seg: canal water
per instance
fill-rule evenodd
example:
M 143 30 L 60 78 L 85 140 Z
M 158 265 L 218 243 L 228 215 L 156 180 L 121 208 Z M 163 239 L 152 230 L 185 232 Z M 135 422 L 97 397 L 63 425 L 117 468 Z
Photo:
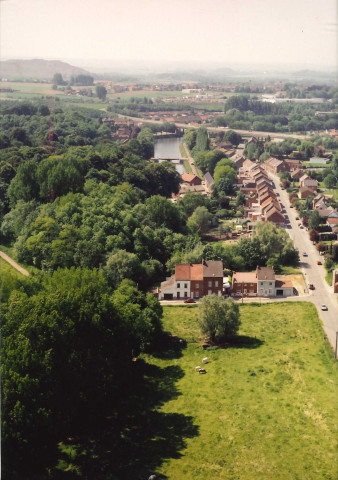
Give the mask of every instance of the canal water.
M 158 138 L 155 140 L 154 151 L 154 157 L 157 158 L 174 159 L 178 159 L 182 158 L 179 147 L 180 143 L 182 143 L 182 138 L 173 138 Z M 174 162 L 177 171 L 181 174 L 185 173 L 185 169 L 183 164 L 181 164 Z

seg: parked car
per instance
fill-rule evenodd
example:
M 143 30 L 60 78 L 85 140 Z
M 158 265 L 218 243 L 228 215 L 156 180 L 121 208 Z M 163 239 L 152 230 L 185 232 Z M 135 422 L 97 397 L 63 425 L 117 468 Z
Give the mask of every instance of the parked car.
M 294 208 L 292 204 L 291 203 L 290 208 Z
M 322 305 L 321 306 L 321 310 L 326 311 L 328 310 L 328 307 L 324 304 Z
M 322 265 L 322 262 L 319 260 L 317 260 L 316 264 L 317 262 L 317 265 Z
M 196 303 L 194 299 L 192 298 L 186 298 L 184 301 L 184 303 Z
M 309 256 L 308 255 L 306 252 L 304 252 L 301 254 L 305 257 Z
M 299 220 L 299 216 L 296 216 L 295 219 L 298 220 Z
M 315 288 L 313 284 L 309 284 L 309 288 L 310 290 L 314 290 Z

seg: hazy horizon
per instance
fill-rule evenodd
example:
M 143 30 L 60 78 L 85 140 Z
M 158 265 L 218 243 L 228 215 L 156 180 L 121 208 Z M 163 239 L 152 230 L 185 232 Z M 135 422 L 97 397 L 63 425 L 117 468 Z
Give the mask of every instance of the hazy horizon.
M 128 0 L 88 0 L 84 2 L 79 0 L 53 2 L 49 0 L 1 0 L 1 59 L 24 59 L 35 58 L 60 60 L 70 63 L 75 61 L 78 66 L 103 69 L 115 64 L 154 66 L 167 64 L 168 68 L 179 65 L 189 68 L 202 68 L 212 65 L 216 68 L 259 66 L 263 68 L 313 69 L 317 70 L 337 68 L 337 9 L 336 0 L 326 0 L 324 4 L 316 0 L 217 0 L 210 5 L 201 0 Z

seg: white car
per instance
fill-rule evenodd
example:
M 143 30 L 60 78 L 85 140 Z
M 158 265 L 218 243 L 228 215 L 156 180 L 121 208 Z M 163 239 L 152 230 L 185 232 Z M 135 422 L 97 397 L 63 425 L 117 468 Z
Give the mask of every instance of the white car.
M 321 310 L 326 311 L 328 310 L 328 307 L 324 304 L 322 305 L 321 306 Z

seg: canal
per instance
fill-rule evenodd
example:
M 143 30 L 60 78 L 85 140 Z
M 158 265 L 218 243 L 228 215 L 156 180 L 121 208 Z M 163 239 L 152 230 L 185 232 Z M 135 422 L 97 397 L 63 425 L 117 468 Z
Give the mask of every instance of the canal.
M 173 137 L 175 138 L 158 138 L 155 140 L 154 153 L 154 158 L 178 159 L 182 158 L 180 151 L 179 146 L 182 142 L 182 138 Z M 181 164 L 174 162 L 177 171 L 181 174 L 185 173 L 185 169 L 183 164 Z

